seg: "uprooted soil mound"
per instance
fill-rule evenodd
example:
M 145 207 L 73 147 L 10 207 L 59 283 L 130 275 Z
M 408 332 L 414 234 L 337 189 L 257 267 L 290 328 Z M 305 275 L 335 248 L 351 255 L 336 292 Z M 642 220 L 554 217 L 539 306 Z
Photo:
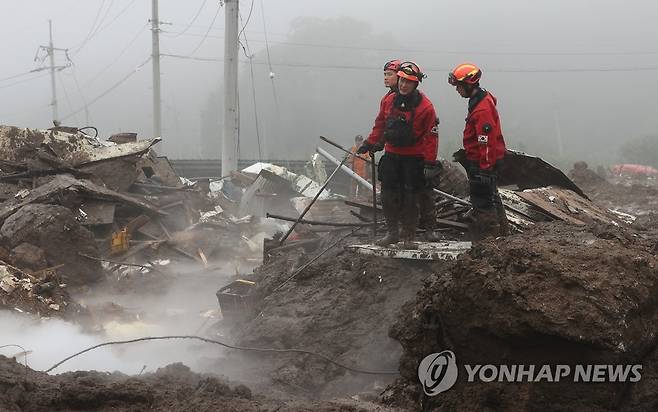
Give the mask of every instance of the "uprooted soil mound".
M 179 363 L 166 366 L 153 373 L 132 377 L 118 373 L 104 373 L 92 371 L 71 372 L 53 376 L 30 369 L 13 359 L 0 356 L 0 410 L 6 412 L 95 411 L 111 412 L 166 411 L 225 412 L 270 411 L 290 412 L 295 411 L 385 411 L 389 410 L 368 403 L 347 400 L 322 402 L 284 401 L 268 399 L 253 393 L 244 385 L 229 386 L 228 380 L 214 375 L 201 375 L 190 371 L 188 367 Z
M 402 378 L 388 389 L 384 399 L 388 402 L 447 410 L 605 410 L 621 405 L 625 410 L 658 403 L 657 385 L 650 375 L 655 375 L 658 366 L 647 358 L 653 356 L 658 330 L 658 260 L 651 241 L 639 237 L 626 229 L 612 226 L 576 227 L 560 223 L 542 224 L 526 233 L 480 244 L 458 260 L 448 272 L 431 276 L 415 300 L 406 306 L 390 334 L 405 347 L 400 366 Z M 575 383 L 571 380 L 550 383 L 466 382 L 465 364 L 524 365 L 589 364 L 645 364 L 642 373 L 644 380 L 634 386 L 620 383 Z M 450 348 L 456 355 L 460 374 L 455 387 L 432 398 L 423 398 L 417 374 L 418 365 L 425 356 Z
M 367 257 L 343 249 L 344 244 L 367 243 L 367 238 L 351 238 L 341 243 L 281 288 L 276 290 L 288 277 L 334 240 L 326 238 L 315 252 L 307 253 L 300 249 L 282 252 L 256 271 L 256 298 L 254 316 L 236 329 L 237 343 L 246 346 L 280 348 L 300 348 L 320 353 L 347 365 L 372 370 L 396 372 L 401 351 L 400 345 L 388 336 L 388 330 L 403 303 L 413 297 L 426 277 L 441 270 L 445 262 L 431 263 Z M 295 354 L 263 357 L 258 371 L 266 376 L 272 389 L 308 398 L 371 394 L 378 395 L 396 376 L 366 375 L 350 372 L 312 356 Z

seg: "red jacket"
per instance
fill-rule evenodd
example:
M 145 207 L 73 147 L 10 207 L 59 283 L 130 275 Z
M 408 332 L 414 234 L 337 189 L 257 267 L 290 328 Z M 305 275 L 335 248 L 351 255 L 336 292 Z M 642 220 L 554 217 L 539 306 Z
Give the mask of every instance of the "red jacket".
M 415 145 L 404 147 L 396 147 L 386 143 L 384 147 L 385 151 L 391 153 L 408 156 L 421 156 L 427 160 L 436 160 L 438 144 L 438 129 L 436 126 L 436 114 L 433 106 L 429 99 L 420 91 L 421 98 L 420 102 L 412 111 L 402 111 L 393 105 L 397 93 L 390 93 L 383 97 L 380 103 L 380 109 L 375 121 L 372 131 L 367 139 L 369 143 L 374 145 L 382 140 L 386 126 L 386 120 L 391 117 L 404 116 L 407 120 L 411 120 L 414 134 L 417 138 Z M 411 119 L 413 111 L 413 121 Z
M 467 159 L 473 161 L 478 162 L 481 169 L 489 169 L 493 167 L 497 161 L 503 158 L 506 148 L 502 132 L 499 116 L 496 107 L 496 99 L 492 94 L 482 89 L 476 96 L 472 97 L 469 103 L 469 113 L 466 119 L 466 123 L 464 131 L 463 143 Z

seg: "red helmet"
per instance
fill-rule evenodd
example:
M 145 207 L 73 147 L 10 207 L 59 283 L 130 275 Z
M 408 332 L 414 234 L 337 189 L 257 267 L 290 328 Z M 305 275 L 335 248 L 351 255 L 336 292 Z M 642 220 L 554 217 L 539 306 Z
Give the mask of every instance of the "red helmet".
M 384 71 L 390 70 L 398 72 L 397 71 L 399 70 L 401 62 L 400 60 L 395 59 L 387 62 L 384 66 Z
M 400 64 L 399 72 L 398 70 L 397 74 L 398 76 L 406 79 L 412 81 L 418 82 L 422 82 L 422 79 L 426 77 L 426 75 L 422 73 L 421 69 L 419 67 L 415 62 L 407 61 Z
M 448 82 L 453 86 L 459 83 L 471 84 L 472 85 L 477 84 L 480 80 L 482 72 L 476 65 L 468 63 L 458 65 L 449 75 L 448 78 Z

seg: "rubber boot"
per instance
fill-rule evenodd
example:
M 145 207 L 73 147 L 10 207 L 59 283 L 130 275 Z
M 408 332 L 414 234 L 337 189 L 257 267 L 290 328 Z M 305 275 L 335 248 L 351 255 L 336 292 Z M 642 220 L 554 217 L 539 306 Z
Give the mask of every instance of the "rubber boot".
M 416 230 L 418 226 L 419 214 L 418 203 L 419 195 L 412 192 L 405 192 L 402 199 L 401 222 L 402 225 L 400 235 L 400 242 L 397 246 L 403 249 L 408 249 L 413 250 L 418 249 L 417 243 L 414 243 L 416 235 Z
M 418 200 L 420 220 L 420 227 L 425 229 L 424 237 L 427 242 L 435 242 L 442 239 L 436 231 L 436 212 L 433 194 L 433 190 L 431 189 L 424 189 L 418 196 Z
M 478 242 L 490 237 L 497 237 L 500 232 L 500 225 L 496 209 L 476 209 L 473 215 L 474 220 L 473 223 L 469 224 L 469 230 L 471 234 L 471 238 L 473 242 Z
M 510 235 L 510 226 L 508 222 L 504 205 L 498 193 L 496 193 L 495 197 L 496 213 L 499 226 L 499 236 L 506 236 Z
M 400 194 L 389 189 L 383 188 L 381 196 L 383 213 L 386 220 L 387 230 L 387 234 L 382 238 L 376 241 L 374 245 L 382 246 L 386 246 L 397 243 L 399 240 L 400 200 Z

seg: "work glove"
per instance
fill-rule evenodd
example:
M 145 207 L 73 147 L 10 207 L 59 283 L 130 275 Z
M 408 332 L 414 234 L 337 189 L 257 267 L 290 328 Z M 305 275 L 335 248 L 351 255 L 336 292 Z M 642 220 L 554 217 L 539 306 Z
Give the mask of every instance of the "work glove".
M 370 150 L 371 153 L 374 153 L 383 150 L 385 142 L 382 140 L 374 144 Z
M 372 149 L 373 145 L 367 141 L 363 141 L 365 142 L 357 149 L 356 153 L 359 154 L 364 154 L 368 152 L 372 151 Z

